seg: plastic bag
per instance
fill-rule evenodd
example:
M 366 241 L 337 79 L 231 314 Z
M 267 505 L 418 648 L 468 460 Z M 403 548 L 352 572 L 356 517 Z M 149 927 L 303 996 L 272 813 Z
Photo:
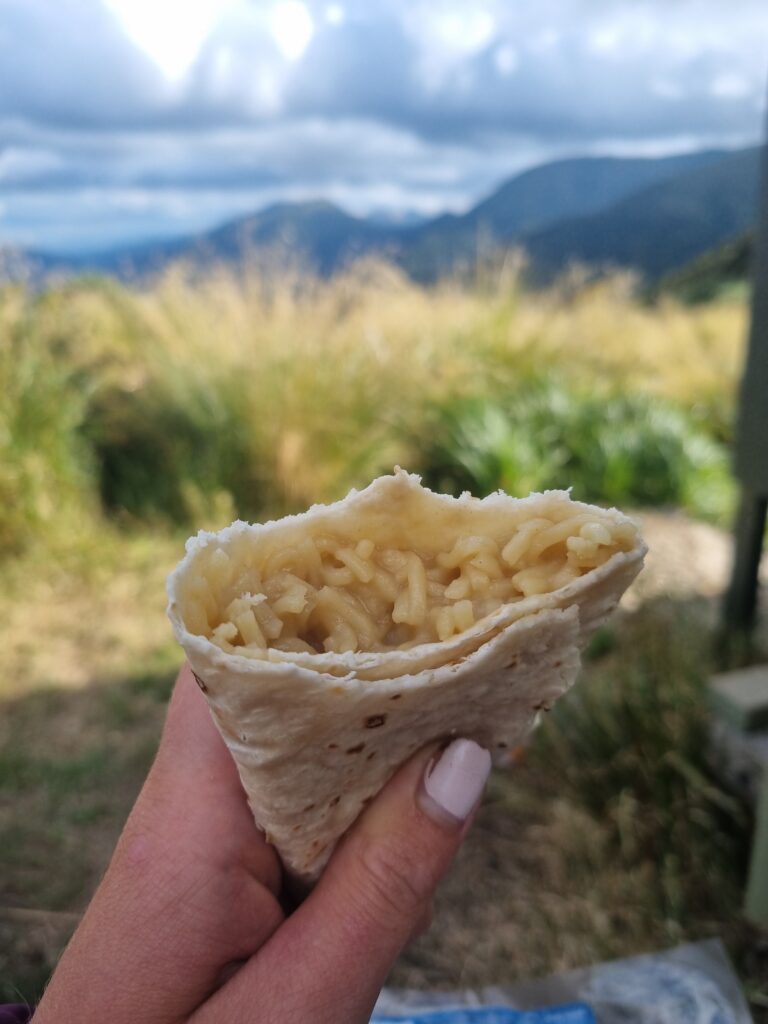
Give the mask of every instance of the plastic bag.
M 413 1015 L 381 1016 L 377 1015 L 372 1020 L 378 1024 L 407 1024 L 412 1021 L 421 1024 L 596 1024 L 595 1018 L 591 1010 L 583 1004 L 570 1004 L 572 1005 L 539 1010 L 521 1011 L 503 1007 L 459 1008 L 430 1010 Z
M 664 952 L 609 962 L 512 986 L 454 992 L 401 992 L 384 989 L 377 1004 L 371 1024 L 565 1024 L 751 1024 L 752 1018 L 721 941 L 707 940 Z

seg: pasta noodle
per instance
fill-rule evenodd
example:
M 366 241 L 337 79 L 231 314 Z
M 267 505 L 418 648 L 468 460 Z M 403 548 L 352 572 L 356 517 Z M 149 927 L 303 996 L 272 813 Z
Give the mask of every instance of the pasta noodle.
M 191 582 L 187 618 L 191 627 L 224 650 L 262 658 L 270 647 L 287 653 L 377 651 L 443 641 L 468 629 L 503 605 L 559 589 L 608 560 L 618 551 L 631 549 L 637 537 L 631 524 L 619 523 L 597 511 L 575 512 L 562 506 L 512 526 L 503 538 L 473 534 L 453 536 L 449 550 L 425 551 L 376 543 L 372 537 L 316 535 L 268 552 L 262 559 L 250 555 L 236 580 L 233 561 L 221 547 L 206 553 L 199 575 Z

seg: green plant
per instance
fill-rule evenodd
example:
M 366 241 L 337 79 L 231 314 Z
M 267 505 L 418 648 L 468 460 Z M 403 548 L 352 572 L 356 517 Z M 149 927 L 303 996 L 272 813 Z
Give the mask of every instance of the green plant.
M 572 487 L 577 498 L 610 504 L 639 505 L 683 505 L 697 514 L 720 519 L 728 514 L 732 491 L 725 448 L 707 436 L 686 411 L 664 399 L 640 393 L 586 392 L 554 377 L 534 377 L 500 400 L 477 396 L 440 404 L 434 409 L 427 443 L 422 447 L 421 468 L 430 484 L 456 493 L 465 489 L 481 495 L 500 488 L 520 495 L 535 490 Z
M 149 380 L 133 391 L 112 386 L 96 394 L 88 410 L 83 430 L 96 460 L 101 501 L 108 511 L 146 520 L 160 520 L 189 527 L 212 518 L 231 518 L 234 504 L 242 515 L 256 515 L 271 504 L 269 472 L 256 448 L 259 439 L 246 436 L 243 396 L 239 394 L 236 381 L 215 381 L 205 388 L 196 388 L 191 381 L 185 389 L 177 379 L 172 390 L 163 379 Z
M 562 793 L 585 807 L 613 835 L 614 855 L 628 870 L 647 866 L 658 878 L 652 890 L 658 903 L 655 912 L 684 930 L 689 919 L 712 916 L 727 919 L 737 905 L 748 853 L 751 819 L 747 804 L 727 789 L 714 772 L 709 761 L 709 727 L 705 685 L 710 669 L 708 629 L 693 611 L 683 611 L 667 600 L 648 606 L 621 624 L 617 647 L 586 667 L 584 677 L 553 711 L 536 737 L 532 757 L 557 778 Z
M 71 529 L 95 512 L 92 496 L 93 466 L 89 451 L 78 431 L 85 415 L 88 385 L 78 366 L 60 355 L 57 335 L 52 335 L 39 314 L 39 304 L 9 290 L 0 303 L 0 314 L 12 306 L 16 314 L 4 324 L 0 315 L 0 498 L 0 556 L 17 551 L 50 528 Z

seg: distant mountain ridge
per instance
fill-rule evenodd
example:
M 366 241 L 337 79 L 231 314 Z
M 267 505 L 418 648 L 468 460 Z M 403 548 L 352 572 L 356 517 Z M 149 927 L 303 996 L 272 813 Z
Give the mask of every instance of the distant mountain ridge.
M 203 265 L 213 262 L 237 263 L 261 253 L 301 264 L 326 276 L 360 256 L 377 252 L 396 262 L 416 280 L 432 281 L 444 274 L 471 268 L 479 256 L 499 248 L 519 247 L 528 253 L 532 280 L 546 283 L 575 262 L 598 268 L 631 267 L 651 281 L 749 229 L 754 218 L 760 151 L 758 147 L 732 152 L 715 150 L 658 159 L 591 157 L 562 160 L 533 168 L 511 178 L 464 215 L 445 214 L 424 223 L 398 224 L 353 216 L 329 202 L 278 203 L 194 237 L 69 258 L 14 250 L 12 264 L 16 269 L 25 258 L 31 276 L 94 271 L 125 277 L 152 275 L 177 258 Z M 0 249 L 0 278 L 4 265 Z
M 726 295 L 744 295 L 749 286 L 753 268 L 754 234 L 750 232 L 727 242 L 698 256 L 692 261 L 662 277 L 656 286 L 655 294 L 670 294 L 683 301 L 692 304 L 704 302 Z
M 759 170 L 759 148 L 734 153 L 678 176 L 654 184 L 595 214 L 563 221 L 526 238 L 524 244 L 538 278 L 552 278 L 573 262 L 599 268 L 630 267 L 652 280 L 688 263 L 701 254 L 745 232 L 753 225 L 756 214 Z
M 532 168 L 510 179 L 462 217 L 444 217 L 423 226 L 414 234 L 403 257 L 404 266 L 413 276 L 430 278 L 452 269 L 464 259 L 474 261 L 479 247 L 523 245 L 528 237 L 560 221 L 601 211 L 644 187 L 719 161 L 727 154 L 723 151 L 714 150 L 658 159 L 597 157 L 567 159 Z

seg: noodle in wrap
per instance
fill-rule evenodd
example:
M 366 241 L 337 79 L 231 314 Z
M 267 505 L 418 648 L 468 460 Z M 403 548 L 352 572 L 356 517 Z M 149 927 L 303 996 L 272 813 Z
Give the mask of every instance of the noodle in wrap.
M 316 880 L 340 837 L 403 761 L 427 743 L 461 735 L 497 752 L 523 741 L 538 717 L 575 682 L 584 641 L 608 616 L 641 568 L 645 547 L 633 523 L 620 513 L 572 501 L 567 491 L 551 491 L 516 500 L 500 492 L 483 499 L 438 495 L 422 487 L 418 478 L 399 469 L 336 503 L 258 526 L 238 521 L 218 533 L 202 532 L 187 542 L 187 554 L 168 580 L 170 619 L 237 767 L 254 816 L 292 875 L 308 883 Z

